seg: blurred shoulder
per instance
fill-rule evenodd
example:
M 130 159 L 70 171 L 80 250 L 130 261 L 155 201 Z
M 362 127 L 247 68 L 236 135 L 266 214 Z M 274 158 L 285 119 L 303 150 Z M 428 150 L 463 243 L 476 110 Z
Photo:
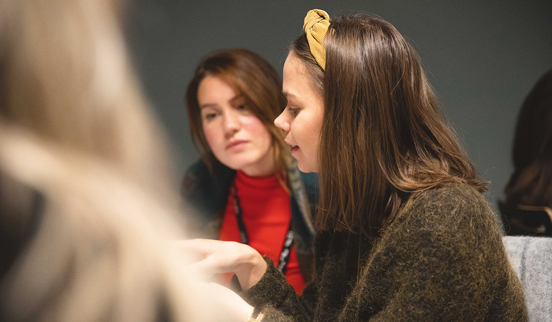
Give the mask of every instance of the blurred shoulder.
M 35 188 L 25 184 L 9 175 L 0 169 L 0 265 L 0 275 L 3 279 L 5 273 L 8 271 L 25 246 L 30 240 L 37 230 L 43 211 L 45 199 L 43 194 Z
M 181 188 L 183 193 L 200 189 L 209 189 L 229 186 L 235 175 L 235 171 L 217 162 L 213 166 L 213 171 L 211 171 L 205 162 L 201 158 L 190 166 L 185 173 L 182 182 Z
M 186 171 L 182 183 L 182 190 L 185 191 L 192 189 L 198 182 L 203 180 L 206 178 L 210 177 L 209 171 L 207 166 L 205 162 L 200 159 L 192 164 Z

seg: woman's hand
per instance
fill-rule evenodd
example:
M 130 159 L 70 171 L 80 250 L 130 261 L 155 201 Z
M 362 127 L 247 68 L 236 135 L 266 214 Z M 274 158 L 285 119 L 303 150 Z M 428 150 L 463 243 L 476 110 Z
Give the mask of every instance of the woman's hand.
M 237 294 L 231 290 L 218 284 L 214 283 L 196 282 L 194 286 L 198 292 L 198 296 L 202 296 L 204 300 L 209 302 L 216 311 L 215 313 L 216 321 L 240 321 L 238 322 L 247 321 L 254 308 L 246 302 Z
M 177 250 L 183 252 L 196 261 L 188 267 L 191 270 L 196 274 L 205 276 L 206 275 L 211 276 L 218 273 L 225 273 L 230 272 L 235 273 L 243 290 L 247 290 L 257 283 L 263 276 L 267 268 L 267 264 L 259 253 L 248 245 L 234 242 L 228 242 L 205 239 L 188 240 L 178 241 L 174 243 Z

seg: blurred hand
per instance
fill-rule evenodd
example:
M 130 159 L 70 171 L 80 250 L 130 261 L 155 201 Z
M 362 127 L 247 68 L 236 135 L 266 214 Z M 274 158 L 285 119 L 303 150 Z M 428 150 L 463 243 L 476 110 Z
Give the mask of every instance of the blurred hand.
M 197 294 L 208 300 L 213 309 L 217 310 L 219 318 L 223 318 L 223 321 L 237 321 L 242 322 L 247 320 L 253 309 L 253 307 L 246 302 L 236 293 L 225 287 L 215 283 L 196 282 L 194 286 L 201 294 Z
M 219 273 L 226 273 L 230 272 L 235 273 L 243 290 L 247 290 L 258 282 L 264 274 L 267 268 L 267 264 L 259 253 L 248 245 L 234 242 L 228 242 L 205 239 L 195 239 L 189 240 L 175 241 L 173 245 L 177 251 L 184 253 L 194 261 L 188 268 L 197 276 L 210 277 Z

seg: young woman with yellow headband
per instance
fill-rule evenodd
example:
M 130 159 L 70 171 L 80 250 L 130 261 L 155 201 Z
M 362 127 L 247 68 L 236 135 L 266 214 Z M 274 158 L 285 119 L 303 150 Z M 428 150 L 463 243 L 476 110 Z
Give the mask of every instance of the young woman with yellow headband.
M 274 122 L 286 132 L 285 140 L 289 145 L 301 171 L 318 172 L 320 179 L 320 201 L 315 220 L 317 231 L 315 239 L 315 278 L 300 297 L 294 294 L 272 262 L 244 246 L 196 241 L 184 245 L 201 253 L 205 259 L 195 264 L 198 269 L 236 272 L 244 291 L 243 298 L 253 307 L 250 319 L 269 321 L 526 321 L 527 314 L 521 285 L 508 261 L 501 239 L 502 235 L 496 218 L 482 194 L 487 186 L 477 178 L 474 169 L 442 115 L 436 99 L 414 50 L 391 24 L 379 18 L 362 14 L 339 17 L 331 20 L 325 11 L 311 10 L 305 20 L 304 33 L 293 42 L 284 67 L 283 91 L 289 101 L 286 109 Z

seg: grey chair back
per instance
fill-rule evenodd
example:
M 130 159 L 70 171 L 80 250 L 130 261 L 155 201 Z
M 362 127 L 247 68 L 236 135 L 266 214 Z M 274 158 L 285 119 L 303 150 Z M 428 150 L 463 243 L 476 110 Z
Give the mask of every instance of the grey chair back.
M 510 261 L 520 280 L 523 287 L 528 311 L 529 321 L 533 322 L 548 321 L 552 321 L 552 238 L 544 237 L 538 237 L 508 236 L 503 238 L 503 242 Z

